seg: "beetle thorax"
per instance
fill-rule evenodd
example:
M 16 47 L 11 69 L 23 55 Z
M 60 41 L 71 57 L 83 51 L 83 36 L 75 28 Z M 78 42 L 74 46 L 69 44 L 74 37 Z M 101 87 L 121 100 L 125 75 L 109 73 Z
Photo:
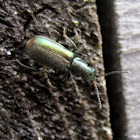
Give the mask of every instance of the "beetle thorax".
M 75 76 L 80 77 L 86 82 L 90 82 L 94 80 L 95 76 L 95 70 L 87 65 L 83 60 L 78 57 L 75 57 L 72 63 L 70 69 L 71 67 L 71 73 Z

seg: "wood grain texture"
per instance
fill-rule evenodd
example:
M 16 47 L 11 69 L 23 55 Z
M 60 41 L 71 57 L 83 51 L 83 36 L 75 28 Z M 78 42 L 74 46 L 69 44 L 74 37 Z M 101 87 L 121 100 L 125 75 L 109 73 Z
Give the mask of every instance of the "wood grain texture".
M 47 73 L 37 73 L 27 69 L 15 63 L 6 63 L 7 60 L 13 60 L 17 59 L 25 64 L 33 67 L 40 68 L 41 66 L 28 58 L 25 52 L 25 48 L 21 44 L 21 40 L 37 35 L 47 35 L 47 28 L 42 27 L 42 28 L 35 26 L 40 25 L 49 26 L 61 33 L 61 37 L 60 42 L 67 48 L 71 50 L 74 49 L 70 43 L 63 38 L 63 28 L 66 27 L 68 36 L 74 41 L 77 46 L 76 54 L 79 56 L 91 66 L 96 67 L 97 73 L 102 74 L 104 71 L 102 56 L 101 37 L 96 8 L 95 0 L 79 0 L 75 1 L 69 0 L 65 1 L 65 0 L 58 1 L 54 0 L 33 0 L 30 4 L 28 0 L 10 0 L 6 1 L 0 1 L 0 42 L 1 46 L 0 53 L 0 61 L 1 65 L 0 70 L 0 126 L 0 139 L 12 139 L 17 140 L 21 139 L 36 140 L 83 140 L 111 140 L 112 136 L 109 118 L 109 107 L 107 98 L 104 78 L 97 79 L 97 86 L 98 86 L 102 101 L 103 109 L 100 111 L 94 88 L 85 83 L 82 79 L 71 77 L 69 80 L 65 74 L 61 74 L 59 75 L 49 68 Z M 58 36 L 52 32 L 51 38 L 56 40 Z M 36 20 L 31 17 L 34 12 Z
M 130 73 L 123 75 L 123 95 L 125 99 L 126 104 L 125 106 L 127 121 L 127 129 L 126 134 L 123 135 L 126 136 L 126 139 L 133 140 L 139 140 L 140 138 L 140 96 L 140 46 L 140 7 L 140 1 L 138 0 L 128 0 L 130 1 L 124 0 L 118 1 L 116 0 L 115 3 L 116 10 L 118 23 L 117 24 L 118 28 L 118 32 L 119 42 L 121 46 L 121 60 L 122 70 L 126 70 Z

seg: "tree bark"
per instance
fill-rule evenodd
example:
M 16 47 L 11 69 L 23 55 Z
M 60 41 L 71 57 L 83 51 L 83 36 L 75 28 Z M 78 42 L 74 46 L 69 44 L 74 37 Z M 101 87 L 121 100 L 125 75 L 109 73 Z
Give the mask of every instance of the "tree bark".
M 55 139 L 57 140 L 61 139 L 70 140 L 112 140 L 112 134 L 110 126 L 108 101 L 106 93 L 105 82 L 104 78 L 97 79 L 97 84 L 102 102 L 103 109 L 100 110 L 94 87 L 90 86 L 81 79 L 72 76 L 68 79 L 65 74 L 58 74 L 49 68 L 47 73 L 43 72 L 39 73 L 25 68 L 16 63 L 12 62 L 8 63 L 7 60 L 18 60 L 24 64 L 32 67 L 41 68 L 41 66 L 30 59 L 25 52 L 25 48 L 21 44 L 22 40 L 38 35 L 43 35 L 48 36 L 54 40 L 57 40 L 58 35 L 52 31 L 50 37 L 48 33 L 48 27 L 60 32 L 60 39 L 59 43 L 63 44 L 67 48 L 72 51 L 75 49 L 69 41 L 63 38 L 63 29 L 66 27 L 67 34 L 71 40 L 73 40 L 77 47 L 75 53 L 78 56 L 91 66 L 96 69 L 97 73 L 100 74 L 104 72 L 102 56 L 101 37 L 96 8 L 95 0 L 79 0 L 75 1 L 69 0 L 67 1 L 63 0 L 59 1 L 51 0 L 50 1 L 46 0 L 34 1 L 30 2 L 26 0 L 15 0 L 17 1 L 10 0 L 8 1 L 0 1 L 0 42 L 1 46 L 0 53 L 1 72 L 0 79 L 0 114 L 1 118 L 0 135 L 0 139 L 16 139 L 51 140 Z M 39 27 L 39 25 L 47 27 Z

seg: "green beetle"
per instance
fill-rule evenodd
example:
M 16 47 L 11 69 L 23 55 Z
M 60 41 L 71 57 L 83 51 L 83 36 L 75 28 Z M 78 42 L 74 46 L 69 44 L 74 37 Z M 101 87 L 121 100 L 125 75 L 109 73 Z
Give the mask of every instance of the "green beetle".
M 35 36 L 27 41 L 26 46 L 28 56 L 34 60 L 35 61 L 45 66 L 53 68 L 54 70 L 65 71 L 70 71 L 73 75 L 78 77 L 82 77 L 83 80 L 87 82 L 91 82 L 94 81 L 95 75 L 95 70 L 87 65 L 83 60 L 78 57 L 75 57 L 75 54 L 67 49 L 65 47 L 58 43 L 44 36 Z

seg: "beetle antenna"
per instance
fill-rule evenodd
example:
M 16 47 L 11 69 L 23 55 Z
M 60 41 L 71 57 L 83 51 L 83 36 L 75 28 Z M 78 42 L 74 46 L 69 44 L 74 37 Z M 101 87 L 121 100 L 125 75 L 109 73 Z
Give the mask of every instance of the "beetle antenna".
M 102 105 L 100 96 L 97 85 L 96 84 L 96 80 L 93 81 L 89 84 L 93 85 L 94 85 L 94 86 L 96 93 L 99 104 L 100 109 L 102 109 Z M 108 76 L 111 75 L 115 74 L 128 73 L 127 71 L 113 71 L 99 75 L 96 75 L 96 77 Z
M 105 76 L 105 77 L 111 75 L 124 73 L 128 73 L 128 71 L 113 71 L 99 75 L 96 75 L 96 77 L 100 77 Z
M 96 80 L 93 81 L 89 84 L 94 85 L 95 90 L 97 97 L 99 105 L 99 108 L 102 109 L 102 105 L 100 96 L 98 88 L 96 84 Z

